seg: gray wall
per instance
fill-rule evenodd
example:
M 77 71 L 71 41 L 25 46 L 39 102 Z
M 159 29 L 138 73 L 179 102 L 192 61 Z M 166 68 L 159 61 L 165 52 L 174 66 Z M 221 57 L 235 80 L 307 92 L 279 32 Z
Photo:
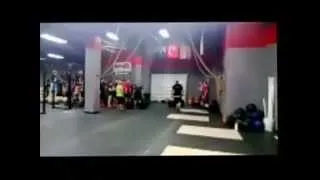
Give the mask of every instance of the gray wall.
M 276 46 L 270 46 L 266 48 L 227 48 L 225 56 L 225 69 L 226 89 L 224 107 L 223 109 L 224 115 L 228 115 L 233 112 L 236 108 L 241 107 L 245 107 L 248 103 L 252 103 L 256 104 L 259 108 L 263 109 L 262 102 L 263 97 L 267 98 L 267 89 L 268 82 L 267 80 L 268 76 L 277 76 L 277 65 Z

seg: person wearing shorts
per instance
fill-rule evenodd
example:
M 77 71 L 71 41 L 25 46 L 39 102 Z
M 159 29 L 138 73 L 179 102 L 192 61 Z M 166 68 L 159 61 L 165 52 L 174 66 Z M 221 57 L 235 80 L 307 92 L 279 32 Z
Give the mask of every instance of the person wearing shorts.
M 121 111 L 122 109 L 123 111 L 125 102 L 124 93 L 124 89 L 123 82 L 119 81 L 116 87 L 116 96 L 118 103 L 118 107 Z
M 173 86 L 172 88 L 174 101 L 177 108 L 179 108 L 182 103 L 183 103 L 182 100 L 183 102 L 182 98 L 183 88 L 181 84 L 180 85 L 179 81 L 176 81 L 176 82 Z
M 136 107 L 142 103 L 142 87 L 139 87 L 135 86 L 132 88 L 136 89 L 134 91 L 134 101 L 135 107 Z

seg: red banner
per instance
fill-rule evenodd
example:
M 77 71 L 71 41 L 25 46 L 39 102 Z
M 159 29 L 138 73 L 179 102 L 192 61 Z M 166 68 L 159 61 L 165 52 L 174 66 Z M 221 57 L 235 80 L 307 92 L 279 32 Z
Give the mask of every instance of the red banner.
M 167 49 L 167 57 L 170 59 L 175 59 L 179 58 L 180 54 L 179 49 L 179 47 L 175 45 L 169 45 Z

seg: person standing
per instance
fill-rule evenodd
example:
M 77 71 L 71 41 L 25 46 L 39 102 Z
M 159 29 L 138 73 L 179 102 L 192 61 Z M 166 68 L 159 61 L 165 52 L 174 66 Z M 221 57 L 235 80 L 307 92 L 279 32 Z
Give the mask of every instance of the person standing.
M 201 89 L 200 87 L 201 92 L 200 99 L 200 105 L 203 106 L 208 103 L 210 102 L 208 102 L 209 100 L 208 96 L 209 92 L 209 85 L 207 81 L 203 81 L 201 84 Z
M 124 80 L 122 81 L 124 89 L 124 93 L 125 103 L 127 103 L 129 98 L 129 88 L 130 84 L 129 80 Z
M 134 86 L 134 105 L 136 108 L 141 106 L 142 102 L 142 87 L 137 87 L 135 84 Z
M 183 92 L 183 88 L 181 84 L 180 85 L 179 81 L 176 81 L 176 82 L 172 87 L 174 102 L 177 108 L 178 108 L 182 105 L 183 101 L 182 98 Z
M 105 91 L 105 83 L 103 79 L 101 79 L 100 82 L 100 102 L 102 102 L 102 105 L 105 106 L 106 106 L 106 102 Z
M 125 99 L 124 96 L 124 88 L 122 80 L 121 82 L 120 80 L 117 84 L 116 89 L 116 95 L 118 103 L 118 107 L 120 110 L 124 110 Z
M 107 101 L 107 105 L 110 109 L 112 106 L 112 102 L 114 97 L 115 89 L 115 88 L 112 82 L 109 82 L 107 88 L 108 99 Z

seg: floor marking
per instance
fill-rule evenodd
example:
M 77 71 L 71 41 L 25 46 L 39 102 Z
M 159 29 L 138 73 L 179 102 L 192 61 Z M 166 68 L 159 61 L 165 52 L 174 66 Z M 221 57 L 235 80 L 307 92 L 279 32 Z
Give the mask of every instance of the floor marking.
M 208 111 L 200 109 L 196 109 L 192 108 L 194 109 L 189 108 L 191 109 L 182 108 L 181 107 L 180 112 L 185 113 L 191 113 L 204 114 L 208 114 Z
M 233 153 L 229 152 L 217 151 L 213 151 L 200 149 L 184 147 L 168 145 L 163 151 L 161 154 L 161 156 L 198 156 L 215 155 L 219 156 L 224 155 L 244 155 L 246 154 Z
M 179 114 L 169 114 L 167 117 L 167 119 L 179 120 L 194 121 L 205 122 L 209 122 L 209 116 L 203 116 L 195 115 Z
M 151 151 L 150 150 L 154 145 L 155 143 L 156 145 L 157 140 L 161 139 L 163 137 L 171 131 L 175 126 L 175 124 L 170 124 L 167 128 L 160 133 L 158 137 L 157 135 L 153 140 L 153 141 L 146 146 L 147 148 L 143 153 L 143 155 L 149 155 L 147 154 Z
M 215 128 L 198 126 L 190 125 L 183 125 L 177 130 L 177 134 L 182 134 L 187 135 L 198 136 L 216 138 L 226 139 L 239 140 L 243 140 L 242 136 L 237 131 L 228 129 Z

